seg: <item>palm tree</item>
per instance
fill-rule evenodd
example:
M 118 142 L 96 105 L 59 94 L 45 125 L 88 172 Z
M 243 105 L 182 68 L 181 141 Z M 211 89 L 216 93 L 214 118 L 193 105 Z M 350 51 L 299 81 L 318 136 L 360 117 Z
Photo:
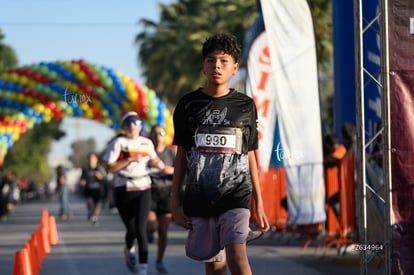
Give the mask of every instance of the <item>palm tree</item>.
M 170 105 L 174 106 L 182 95 L 204 85 L 204 78 L 201 72 L 201 63 L 200 48 L 206 37 L 213 33 L 225 31 L 235 34 L 240 43 L 244 42 L 245 34 L 257 16 L 257 0 L 207 0 L 203 1 L 195 0 L 180 0 L 170 5 L 160 5 L 160 19 L 159 23 L 144 19 L 139 22 L 144 25 L 144 30 L 136 36 L 136 41 L 139 46 L 138 61 L 143 69 L 143 75 L 146 79 L 146 85 L 155 90 L 160 97 Z M 308 0 L 314 19 L 318 57 L 321 75 L 321 98 L 323 102 L 324 110 L 322 110 L 324 118 L 332 126 L 332 101 L 333 97 L 332 68 L 331 0 Z
M 233 0 L 229 1 L 217 0 L 200 1 L 196 0 L 181 0 L 171 5 L 161 5 L 161 17 L 159 23 L 144 19 L 139 22 L 144 25 L 144 31 L 137 35 L 136 42 L 140 45 L 138 56 L 139 62 L 143 68 L 143 75 L 147 80 L 145 84 L 153 89 L 167 102 L 174 105 L 183 94 L 193 90 L 204 84 L 204 78 L 201 72 L 201 61 L 200 48 L 205 39 L 213 33 L 220 32 L 229 32 L 235 34 L 239 42 L 243 42 L 246 31 L 257 15 L 256 0 Z
M 2 42 L 5 38 L 5 34 L 0 30 L 0 73 L 1 73 L 9 69 L 16 67 L 18 63 L 18 60 L 16 55 L 13 49 L 7 45 Z

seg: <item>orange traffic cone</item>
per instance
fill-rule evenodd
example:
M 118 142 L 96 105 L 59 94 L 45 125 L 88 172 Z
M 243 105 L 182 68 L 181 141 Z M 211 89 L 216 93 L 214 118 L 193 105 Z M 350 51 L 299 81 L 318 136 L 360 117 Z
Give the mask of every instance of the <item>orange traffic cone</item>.
M 49 216 L 48 209 L 46 208 L 45 207 L 42 211 L 41 221 L 45 220 L 45 221 L 47 220 Z
M 29 253 L 28 249 L 26 247 L 21 250 L 22 251 L 17 251 L 15 257 L 13 273 L 13 275 L 33 275 L 32 267 L 30 262 Z
M 28 274 L 32 275 L 36 273 L 38 272 L 33 272 L 32 267 L 31 269 L 31 264 L 30 259 L 29 252 L 27 248 L 23 248 L 21 252 L 22 259 L 23 265 L 23 274 L 28 275 Z
M 45 209 L 47 208 L 43 209 L 42 213 L 40 226 L 46 228 L 44 229 L 49 230 L 49 214 L 47 209 Z
M 39 241 L 36 236 L 35 231 L 34 233 L 33 231 L 32 236 L 29 242 L 28 249 L 30 257 L 30 261 L 32 268 L 33 271 L 39 270 L 41 266 L 41 264 L 43 257 L 41 254 L 40 248 Z
M 59 237 L 58 239 L 58 234 L 55 217 L 53 216 L 49 216 L 49 242 L 51 245 L 55 245 L 58 243 Z
M 21 251 L 16 251 L 14 262 L 13 273 L 13 275 L 23 275 L 24 273 L 24 264 L 22 255 Z
M 50 249 L 49 238 L 48 230 L 44 227 L 42 226 L 38 228 L 35 233 L 37 236 L 38 242 L 40 246 L 41 255 L 44 256 L 50 253 Z

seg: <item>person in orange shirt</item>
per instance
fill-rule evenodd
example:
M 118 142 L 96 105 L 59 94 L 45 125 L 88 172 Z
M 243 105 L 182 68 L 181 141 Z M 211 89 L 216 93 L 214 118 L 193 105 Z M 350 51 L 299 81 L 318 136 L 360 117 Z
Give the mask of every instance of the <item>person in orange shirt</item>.
M 323 140 L 324 156 L 324 168 L 326 173 L 329 168 L 329 173 L 337 178 L 331 182 L 335 183 L 339 183 L 337 181 L 339 170 L 338 168 L 341 161 L 345 156 L 347 152 L 346 147 L 339 143 L 335 135 L 326 135 Z M 336 218 L 339 218 L 339 185 L 337 184 L 334 186 L 326 186 L 326 200 L 327 204 L 331 207 L 335 214 Z

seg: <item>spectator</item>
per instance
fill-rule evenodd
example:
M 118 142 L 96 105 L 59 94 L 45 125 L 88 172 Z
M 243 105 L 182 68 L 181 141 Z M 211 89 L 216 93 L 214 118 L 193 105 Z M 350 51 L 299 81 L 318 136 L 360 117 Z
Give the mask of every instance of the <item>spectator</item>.
M 65 172 L 63 166 L 59 165 L 56 169 L 57 191 L 60 201 L 60 211 L 59 216 L 62 220 L 66 220 L 70 218 L 69 194 L 69 187 L 67 183 L 66 173 Z
M 382 184 L 383 182 L 383 141 L 382 126 L 381 121 L 377 124 L 376 129 L 376 131 L 377 137 L 374 144 L 373 148 L 371 152 L 368 156 L 368 160 L 371 165 L 373 168 L 378 179 Z
M 343 145 L 344 145 L 347 151 L 345 157 L 348 157 L 351 153 L 355 158 L 356 154 L 356 131 L 354 126 L 350 123 L 344 123 L 344 124 L 341 128 L 341 136 L 343 141 Z
M 12 198 L 12 189 L 14 182 L 14 178 L 13 174 L 9 171 L 6 171 L 1 179 L 0 184 L 0 219 L 4 221 L 6 220 L 10 210 L 10 206 Z
M 343 145 L 339 144 L 337 138 L 333 135 L 326 135 L 323 140 L 324 154 L 324 166 L 325 170 L 328 169 L 335 169 L 336 173 L 336 178 L 338 178 L 338 171 L 341 160 L 345 157 L 347 150 Z M 330 194 L 327 194 L 326 203 L 331 207 L 334 212 L 337 219 L 339 220 L 340 209 L 339 189 L 337 190 L 330 190 L 334 193 Z M 339 188 L 339 186 L 336 187 Z

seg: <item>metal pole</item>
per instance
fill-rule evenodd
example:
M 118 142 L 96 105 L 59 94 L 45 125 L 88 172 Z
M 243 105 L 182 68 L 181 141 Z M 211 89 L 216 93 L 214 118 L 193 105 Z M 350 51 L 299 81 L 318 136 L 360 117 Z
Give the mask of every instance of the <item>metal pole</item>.
M 356 204 L 358 210 L 357 221 L 359 236 L 359 243 L 363 245 L 367 245 L 367 227 L 366 204 L 365 161 L 365 131 L 364 94 L 364 89 L 363 38 L 363 19 L 362 0 L 354 0 L 355 36 L 355 50 L 356 96 L 356 121 L 357 143 L 357 189 L 358 193 Z M 360 252 L 360 274 L 364 275 L 368 272 L 367 268 L 368 264 L 367 250 L 363 249 Z
M 392 227 L 394 223 L 392 208 L 392 196 L 391 191 L 392 187 L 391 168 L 391 149 L 390 104 L 390 89 L 389 80 L 391 72 L 389 66 L 389 51 L 388 6 L 388 0 L 380 0 L 381 20 L 380 19 L 381 39 L 381 58 L 382 95 L 382 120 L 384 132 L 383 133 L 383 178 L 384 182 L 385 218 L 385 241 L 384 246 L 385 250 L 384 257 L 386 274 L 390 275 L 392 270 Z
M 366 159 L 365 128 L 364 98 L 365 88 L 365 78 L 375 82 L 381 89 L 381 98 L 383 137 L 383 171 L 384 193 L 383 197 L 385 213 L 384 218 L 384 254 L 385 274 L 390 275 L 392 270 L 392 226 L 394 222 L 392 208 L 392 200 L 391 189 L 392 185 L 391 168 L 391 156 L 392 150 L 391 146 L 390 123 L 390 87 L 389 82 L 391 73 L 389 67 L 388 4 L 388 0 L 378 0 L 379 5 L 378 14 L 372 21 L 368 22 L 364 30 L 363 24 L 365 22 L 363 10 L 363 4 L 365 0 L 354 0 L 355 22 L 355 44 L 356 78 L 357 136 L 357 155 L 358 187 L 358 203 L 357 207 L 359 211 L 358 223 L 359 241 L 362 245 L 368 245 L 367 220 L 367 210 L 368 200 L 367 196 Z M 364 33 L 377 19 L 380 27 L 380 49 L 381 79 L 377 82 L 374 76 L 369 71 L 365 70 L 364 57 Z M 368 250 L 360 250 L 360 274 L 367 274 L 369 261 L 368 256 Z

